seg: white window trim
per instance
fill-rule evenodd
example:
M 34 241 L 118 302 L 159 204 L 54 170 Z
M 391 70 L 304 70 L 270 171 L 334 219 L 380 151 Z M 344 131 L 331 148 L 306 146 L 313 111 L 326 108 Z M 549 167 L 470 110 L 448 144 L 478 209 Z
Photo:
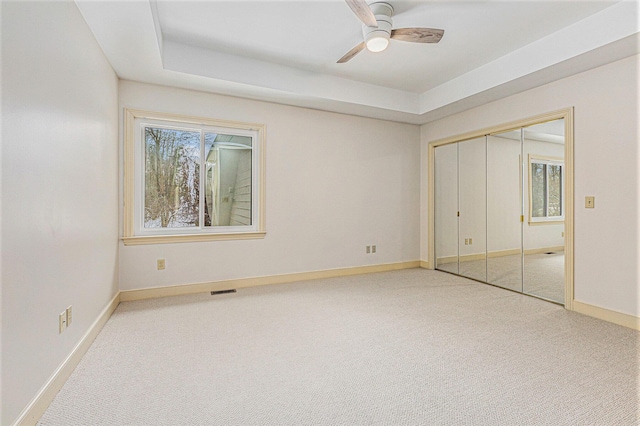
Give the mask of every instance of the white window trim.
M 125 108 L 124 115 L 124 210 L 123 241 L 125 245 L 138 245 L 205 241 L 251 239 L 264 238 L 266 234 L 265 201 L 265 138 L 266 128 L 264 124 L 247 123 L 141 110 Z M 139 175 L 140 166 L 136 167 L 136 163 L 140 158 L 140 153 L 135 154 L 142 144 L 136 144 L 136 134 L 139 121 L 150 122 L 168 122 L 176 127 L 189 128 L 200 126 L 219 129 L 228 133 L 245 135 L 249 132 L 254 132 L 255 136 L 253 149 L 256 154 L 252 163 L 252 173 L 255 193 L 252 198 L 252 209 L 255 219 L 250 227 L 212 227 L 208 229 L 177 229 L 167 233 L 165 229 L 159 230 L 148 230 L 141 227 L 141 199 L 142 181 Z
M 528 221 L 530 225 L 558 224 L 564 222 L 565 202 L 564 184 L 565 176 L 565 166 L 563 158 L 553 157 L 548 157 L 528 154 L 528 212 Z M 561 203 L 563 215 L 559 216 L 533 217 L 532 200 L 532 182 L 531 169 L 532 163 L 551 165 L 558 165 L 562 167 L 561 182 L 562 194 L 561 199 Z

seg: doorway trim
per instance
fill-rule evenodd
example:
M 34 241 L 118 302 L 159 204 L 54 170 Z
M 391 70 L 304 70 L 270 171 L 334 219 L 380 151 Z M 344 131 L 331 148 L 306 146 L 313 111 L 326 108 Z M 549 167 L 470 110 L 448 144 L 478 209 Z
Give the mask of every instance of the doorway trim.
M 435 174 L 434 170 L 435 160 L 435 148 L 441 146 L 464 141 L 492 134 L 504 132 L 559 119 L 564 119 L 565 141 L 564 153 L 565 169 L 564 193 L 565 197 L 564 241 L 565 251 L 565 288 L 564 307 L 569 310 L 574 310 L 574 171 L 574 140 L 573 107 L 567 108 L 477 130 L 429 142 L 428 147 L 428 261 L 429 269 L 435 269 L 436 264 L 435 253 Z

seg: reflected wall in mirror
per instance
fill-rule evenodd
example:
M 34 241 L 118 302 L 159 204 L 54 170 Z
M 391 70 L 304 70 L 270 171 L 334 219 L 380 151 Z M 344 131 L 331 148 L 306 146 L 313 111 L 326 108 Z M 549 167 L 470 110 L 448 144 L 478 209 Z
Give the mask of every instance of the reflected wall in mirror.
M 524 128 L 524 139 L 523 150 L 525 161 L 525 187 L 524 208 L 526 220 L 523 233 L 524 257 L 524 269 L 523 292 L 560 303 L 564 303 L 564 142 L 564 120 L 556 120 Z
M 458 143 L 459 173 L 459 180 L 458 191 L 460 216 L 459 221 L 459 274 L 466 277 L 482 281 L 487 281 L 486 272 L 486 139 L 484 137 Z
M 487 238 L 488 257 L 487 262 L 487 282 L 493 284 L 516 291 L 522 291 L 522 228 L 521 217 L 523 209 L 522 194 L 521 147 L 521 130 L 516 130 L 487 136 L 487 201 L 488 205 Z
M 435 175 L 435 237 L 436 269 L 458 274 L 458 219 L 457 215 L 458 209 L 458 143 L 441 146 L 434 151 Z

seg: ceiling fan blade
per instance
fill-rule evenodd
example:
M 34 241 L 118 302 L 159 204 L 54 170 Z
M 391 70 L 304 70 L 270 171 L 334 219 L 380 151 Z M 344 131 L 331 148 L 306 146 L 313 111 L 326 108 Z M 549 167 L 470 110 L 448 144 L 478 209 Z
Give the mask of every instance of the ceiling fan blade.
M 357 45 L 348 52 L 341 58 L 336 62 L 338 63 L 344 63 L 350 60 L 363 50 L 365 48 L 365 44 L 366 43 L 362 42 L 361 43 Z
M 375 16 L 369 6 L 365 0 L 346 0 L 346 2 L 357 17 L 361 21 L 366 25 L 370 27 L 377 27 L 378 25 Z
M 428 28 L 400 28 L 392 30 L 391 34 L 391 38 L 397 40 L 409 42 L 424 43 L 438 43 L 442 38 L 445 30 Z

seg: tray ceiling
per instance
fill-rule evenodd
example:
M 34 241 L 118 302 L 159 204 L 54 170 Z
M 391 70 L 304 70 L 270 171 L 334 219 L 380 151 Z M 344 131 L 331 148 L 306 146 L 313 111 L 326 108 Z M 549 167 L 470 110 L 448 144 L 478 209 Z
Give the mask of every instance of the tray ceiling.
M 563 77 L 638 53 L 638 3 L 634 1 L 412 1 L 389 1 L 395 9 L 394 27 L 428 27 L 445 29 L 445 35 L 439 44 L 404 43 L 393 39 L 389 48 L 381 53 L 363 52 L 347 63 L 337 64 L 337 60 L 362 39 L 362 26 L 344 1 L 121 1 L 98 2 L 77 0 L 80 10 L 120 78 L 193 89 L 386 119 L 420 124 Z

